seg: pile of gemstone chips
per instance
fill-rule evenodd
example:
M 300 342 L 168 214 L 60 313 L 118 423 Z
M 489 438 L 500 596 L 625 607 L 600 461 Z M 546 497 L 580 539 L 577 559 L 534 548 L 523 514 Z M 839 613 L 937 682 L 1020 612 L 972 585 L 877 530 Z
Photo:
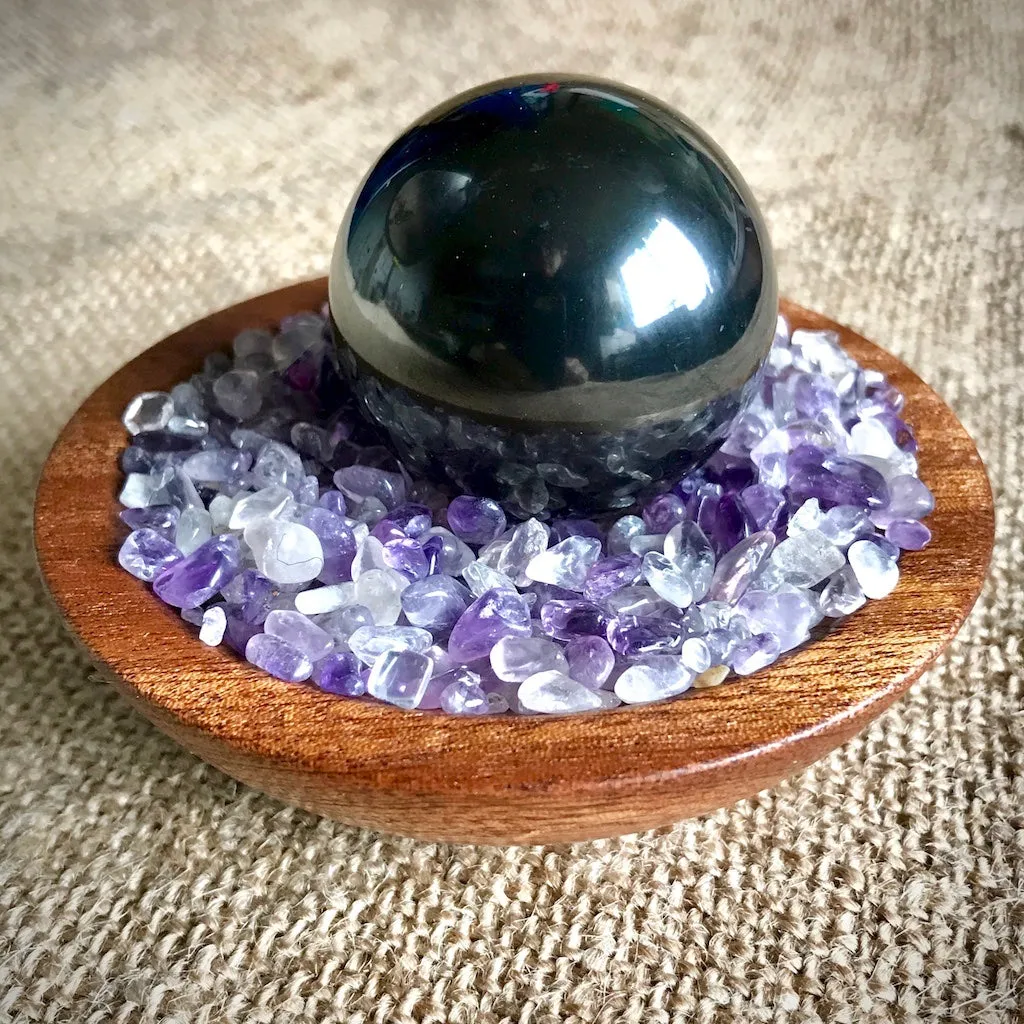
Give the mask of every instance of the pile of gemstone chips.
M 245 330 L 234 339 L 233 355 L 212 354 L 201 372 L 169 391 L 138 394 L 123 414 L 132 443 L 123 453 L 122 519 L 132 531 L 119 550 L 119 564 L 197 627 L 203 644 L 225 643 L 268 674 L 352 698 L 367 696 L 407 709 L 441 709 L 458 715 L 577 712 L 666 699 L 764 668 L 835 620 L 889 594 L 898 583 L 900 551 L 921 549 L 931 537 L 922 520 L 934 507 L 932 495 L 918 477 L 913 432 L 900 416 L 903 398 L 878 372 L 859 368 L 829 332 L 791 330 L 781 317 L 758 399 L 738 420 L 720 453 L 641 510 L 600 524 L 585 519 L 509 522 L 498 503 L 464 494 L 449 501 L 426 482 L 412 480 L 362 424 L 332 362 L 323 315 L 304 313 L 283 320 L 278 331 Z

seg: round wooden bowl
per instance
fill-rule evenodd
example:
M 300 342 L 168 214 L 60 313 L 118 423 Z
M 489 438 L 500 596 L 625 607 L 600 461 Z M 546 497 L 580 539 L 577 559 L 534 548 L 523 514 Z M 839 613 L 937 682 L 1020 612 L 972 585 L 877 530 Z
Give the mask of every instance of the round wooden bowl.
M 787 302 L 782 307 L 795 327 L 832 328 L 858 362 L 883 371 L 907 397 L 906 416 L 921 441 L 921 474 L 936 495 L 932 545 L 902 557 L 902 579 L 892 597 L 866 605 L 827 636 L 764 671 L 666 703 L 566 717 L 450 717 L 438 712 L 411 712 L 275 681 L 224 649 L 205 648 L 194 629 L 115 563 L 126 530 L 118 520 L 119 452 L 126 444 L 120 416 L 130 397 L 143 390 L 168 388 L 198 369 L 208 352 L 224 348 L 243 327 L 270 325 L 289 313 L 320 306 L 327 292 L 324 279 L 284 288 L 218 312 L 158 343 L 118 371 L 90 396 L 62 431 L 43 470 L 35 508 L 36 546 L 43 577 L 70 628 L 126 698 L 173 739 L 233 777 L 291 803 L 347 823 L 429 839 L 507 844 L 556 842 L 609 836 L 661 826 L 756 793 L 806 766 L 848 739 L 901 695 L 952 639 L 980 592 L 994 541 L 990 483 L 971 438 L 942 400 L 899 360 L 846 328 Z

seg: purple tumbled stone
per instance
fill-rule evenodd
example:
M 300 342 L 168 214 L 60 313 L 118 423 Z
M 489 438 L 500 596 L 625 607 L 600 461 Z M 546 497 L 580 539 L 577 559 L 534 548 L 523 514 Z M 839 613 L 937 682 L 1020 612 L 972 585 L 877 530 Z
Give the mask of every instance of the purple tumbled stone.
M 591 635 L 604 635 L 608 621 L 606 614 L 595 604 L 588 600 L 554 600 L 546 602 L 541 608 L 540 616 L 543 632 L 557 639 L 572 640 L 580 636 Z
M 349 652 L 330 654 L 315 665 L 313 673 L 313 680 L 320 689 L 331 693 L 354 697 L 363 695 L 366 691 L 366 680 L 362 665 L 354 655 Z
M 225 609 L 226 621 L 225 642 L 240 655 L 244 656 L 248 640 L 260 631 L 260 625 L 246 620 L 242 614 L 241 609 L 235 606 L 227 605 Z
M 604 534 L 600 527 L 593 521 L 588 519 L 557 519 L 551 523 L 551 544 L 553 545 L 571 537 L 576 536 L 594 539 L 604 542 Z
M 462 495 L 453 499 L 447 508 L 447 521 L 452 532 L 462 540 L 468 543 L 480 545 L 488 544 L 504 532 L 506 525 L 506 516 L 501 507 L 491 499 Z
M 757 483 L 744 488 L 740 494 L 740 500 L 757 530 L 770 530 L 775 531 L 784 524 L 787 505 L 786 497 L 781 489 L 765 484 Z
M 331 488 L 323 491 L 320 495 L 317 503 L 322 507 L 341 517 L 345 517 L 347 513 L 347 504 L 344 495 L 338 490 Z
M 633 585 L 640 579 L 642 559 L 633 553 L 624 553 L 600 559 L 590 568 L 584 582 L 583 594 L 588 601 L 601 602 L 612 593 L 624 587 Z
M 147 582 L 153 581 L 155 577 L 170 566 L 182 559 L 182 553 L 170 540 L 154 530 L 143 527 L 132 532 L 123 543 L 118 553 L 118 561 L 121 567 L 137 578 Z
M 436 573 L 413 583 L 402 591 L 400 600 L 407 619 L 414 625 L 429 629 L 436 633 L 443 633 L 450 629 L 466 610 L 472 598 L 468 589 L 452 577 Z
M 528 636 L 532 633 L 530 610 L 525 600 L 516 592 L 505 589 L 493 589 L 486 592 L 469 606 L 454 625 L 448 644 L 448 651 L 453 661 L 461 663 L 471 662 L 487 656 L 500 638 L 507 636 Z
M 681 625 L 677 622 L 662 618 L 654 618 L 634 619 L 629 617 L 612 619 L 607 628 L 607 639 L 612 648 L 622 656 L 629 658 L 650 654 L 671 653 L 678 650 L 682 643 L 683 633 Z
M 252 664 L 279 679 L 290 682 L 299 682 L 309 679 L 313 671 L 313 663 L 307 655 L 278 637 L 263 633 L 257 633 L 250 637 L 245 648 L 245 657 Z
M 365 502 L 369 499 L 377 499 L 387 510 L 399 506 L 405 499 L 406 488 L 405 479 L 399 474 L 366 465 L 351 465 L 338 470 L 334 475 L 334 484 L 344 495 L 347 501 Z
M 792 386 L 792 396 L 794 408 L 803 416 L 814 417 L 827 410 L 835 412 L 839 412 L 839 399 L 832 381 L 821 373 L 804 373 L 796 377 Z
M 665 534 L 675 525 L 688 517 L 685 503 L 680 497 L 672 493 L 666 493 L 655 496 L 643 510 L 642 516 L 648 532 L 652 534 Z
M 269 579 L 253 569 L 246 569 L 231 585 L 239 589 L 239 598 L 238 605 L 241 617 L 247 622 L 258 625 L 263 623 L 271 608 L 271 603 L 275 595 L 275 586 Z
M 779 640 L 775 637 L 768 634 L 753 636 L 739 643 L 732 651 L 730 655 L 730 666 L 738 675 L 748 675 L 772 663 L 779 655 L 781 648 Z
M 615 664 L 615 656 L 609 644 L 602 636 L 581 636 L 569 642 L 564 651 L 568 664 L 570 677 L 591 689 L 600 689 L 610 676 Z
M 749 531 L 748 518 L 736 495 L 728 492 L 719 496 L 708 496 L 700 500 L 696 522 L 711 544 L 716 558 L 720 558 L 742 541 Z
M 769 531 L 761 531 L 748 537 L 725 554 L 717 564 L 707 596 L 709 601 L 735 602 L 742 596 L 770 554 L 775 544 L 775 536 Z
M 786 464 L 791 502 L 798 505 L 811 498 L 817 498 L 823 510 L 838 505 L 856 505 L 862 508 L 876 510 L 884 508 L 889 501 L 889 488 L 881 474 L 871 467 L 852 458 L 831 453 L 813 445 L 803 444 L 789 453 Z
M 351 565 L 357 549 L 355 536 L 343 517 L 325 507 L 310 507 L 304 513 L 300 522 L 314 532 L 321 544 L 324 563 L 318 579 L 327 585 L 346 581 L 351 578 Z
M 490 710 L 486 692 L 482 689 L 480 676 L 473 672 L 463 668 L 455 671 L 448 677 L 449 681 L 441 691 L 439 699 L 440 707 L 450 714 L 463 715 L 477 715 L 488 714 Z
M 928 544 L 931 538 L 931 530 L 924 524 L 912 519 L 899 519 L 890 522 L 886 529 L 886 538 L 899 548 L 906 550 L 920 550 Z
M 128 508 L 121 510 L 118 518 L 133 530 L 147 529 L 152 530 L 169 540 L 173 540 L 177 523 L 180 516 L 180 510 L 172 505 L 157 505 L 143 508 Z
M 890 480 L 888 500 L 882 508 L 872 511 L 871 518 L 874 523 L 881 528 L 898 519 L 920 520 L 929 514 L 934 510 L 934 498 L 928 487 L 916 477 L 911 475 L 899 475 Z
M 421 579 L 429 574 L 430 564 L 422 546 L 417 541 L 407 537 L 390 540 L 384 544 L 383 553 L 384 560 L 388 566 L 397 570 L 410 579 L 415 580 Z
M 401 528 L 387 518 L 383 518 L 375 524 L 370 531 L 370 535 L 384 544 L 390 541 L 400 539 L 405 539 L 408 537 Z
M 384 521 L 395 525 L 407 536 L 415 539 L 433 525 L 432 512 L 427 506 L 419 503 L 407 502 L 389 511 Z
M 444 542 L 441 537 L 436 535 L 427 539 L 421 546 L 427 561 L 427 574 L 432 575 L 440 573 L 443 560 L 444 550 Z
M 190 554 L 164 570 L 155 578 L 153 588 L 158 597 L 166 603 L 181 608 L 192 608 L 205 603 L 240 572 L 241 556 L 239 541 L 234 535 L 226 534 L 212 538 Z

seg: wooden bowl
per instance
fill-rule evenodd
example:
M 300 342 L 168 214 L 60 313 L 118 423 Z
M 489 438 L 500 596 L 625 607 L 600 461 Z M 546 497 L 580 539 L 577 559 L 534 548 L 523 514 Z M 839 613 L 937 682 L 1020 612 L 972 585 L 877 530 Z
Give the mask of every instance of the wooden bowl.
M 324 279 L 284 288 L 218 312 L 158 343 L 118 371 L 91 395 L 62 430 L 43 470 L 35 508 L 36 546 L 43 577 L 69 626 L 125 697 L 161 730 L 229 775 L 291 803 L 347 823 L 429 839 L 509 844 L 565 841 L 609 836 L 665 825 L 753 794 L 810 764 L 852 736 L 902 694 L 952 639 L 980 592 L 993 544 L 993 504 L 987 475 L 972 440 L 944 402 L 899 360 L 853 332 L 789 302 L 782 307 L 794 326 L 837 330 L 847 351 L 864 365 L 883 371 L 907 397 L 906 415 L 921 441 L 921 474 L 937 497 L 931 546 L 903 556 L 901 582 L 892 596 L 864 607 L 824 638 L 762 672 L 669 702 L 576 716 L 455 718 L 436 712 L 410 712 L 275 681 L 224 649 L 205 648 L 178 614 L 117 566 L 115 555 L 126 531 L 117 519 L 118 455 L 126 441 L 119 417 L 131 396 L 143 390 L 167 388 L 196 370 L 208 352 L 224 348 L 243 327 L 269 325 L 298 310 L 319 307 L 326 295 Z

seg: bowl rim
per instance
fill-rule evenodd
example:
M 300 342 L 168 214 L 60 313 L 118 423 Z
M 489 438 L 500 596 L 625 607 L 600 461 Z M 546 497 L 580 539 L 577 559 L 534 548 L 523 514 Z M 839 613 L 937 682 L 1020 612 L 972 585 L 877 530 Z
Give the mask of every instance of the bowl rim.
M 881 370 L 906 395 L 906 417 L 919 435 L 921 475 L 936 494 L 932 545 L 901 558 L 901 582 L 892 596 L 865 606 L 824 637 L 763 671 L 667 702 L 565 716 L 456 717 L 329 695 L 309 685 L 280 683 L 226 650 L 201 646 L 192 627 L 116 564 L 116 552 L 125 534 L 116 497 L 122 477 L 117 455 L 126 443 L 119 416 L 137 391 L 166 388 L 198 369 L 205 353 L 224 347 L 242 327 L 270 326 L 292 311 L 319 307 L 326 298 L 326 277 L 289 286 L 220 310 L 172 334 L 135 357 L 96 388 L 61 430 L 40 476 L 35 507 L 35 539 L 38 563 L 47 587 L 74 636 L 155 720 L 209 736 L 232 750 L 288 770 L 328 774 L 353 789 L 505 799 L 529 792 L 571 792 L 576 801 L 614 795 L 621 799 L 647 785 L 695 785 L 724 768 L 768 757 L 772 771 L 749 773 L 757 788 L 805 765 L 849 736 L 903 693 L 955 636 L 981 590 L 992 549 L 994 521 L 991 487 L 974 443 L 946 403 L 901 361 L 854 332 L 783 299 L 782 308 L 794 328 L 837 330 L 844 348 L 864 365 Z

